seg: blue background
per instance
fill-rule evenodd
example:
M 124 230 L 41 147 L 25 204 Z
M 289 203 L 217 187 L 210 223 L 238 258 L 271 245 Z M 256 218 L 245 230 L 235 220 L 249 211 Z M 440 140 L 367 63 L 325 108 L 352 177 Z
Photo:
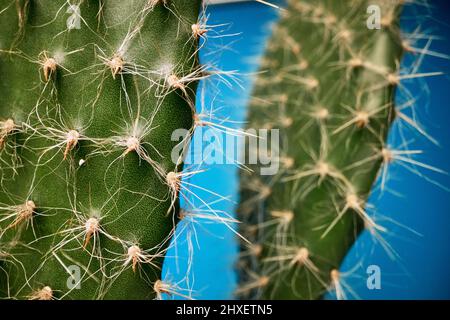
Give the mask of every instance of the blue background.
M 382 246 L 366 233 L 361 236 L 342 265 L 343 279 L 354 291 L 349 298 L 376 299 L 450 299 L 450 194 L 445 188 L 437 185 L 450 186 L 450 176 L 425 170 L 418 170 L 426 177 L 421 177 L 394 163 L 389 174 L 388 190 L 382 193 L 375 187 L 370 201 L 377 209 L 376 217 L 390 232 L 384 237 L 399 255 L 395 260 L 390 259 Z M 223 25 L 217 28 L 223 33 L 211 34 L 201 52 L 202 63 L 213 62 L 222 70 L 237 70 L 241 73 L 242 87 L 235 85 L 232 89 L 223 84 L 217 84 L 218 94 L 208 91 L 203 103 L 208 106 L 214 102 L 215 107 L 220 107 L 218 117 L 228 117 L 237 121 L 245 121 L 245 107 L 251 93 L 252 77 L 248 75 L 257 71 L 259 58 L 269 35 L 268 25 L 277 19 L 277 10 L 255 3 L 249 2 L 208 7 L 209 25 Z M 185 288 L 193 288 L 192 297 L 196 299 L 231 299 L 236 285 L 234 266 L 238 252 L 235 236 L 228 227 L 215 223 L 190 223 L 183 221 L 178 227 L 176 245 L 170 251 L 164 267 L 164 279 Z M 415 111 L 422 125 L 430 135 L 440 142 L 438 147 L 412 131 L 405 131 L 409 150 L 423 150 L 424 154 L 415 158 L 450 173 L 450 103 L 449 60 L 427 56 L 420 71 L 424 72 L 443 71 L 443 76 L 402 82 L 404 86 L 416 97 Z M 449 27 L 450 3 L 445 0 L 431 1 L 434 8 L 408 6 L 403 14 L 402 29 L 406 31 L 414 30 L 419 23 L 422 31 L 442 37 L 432 43 L 431 50 L 450 54 Z M 214 209 L 234 214 L 238 193 L 238 168 L 230 165 L 208 166 L 208 171 L 193 177 L 188 182 L 230 197 L 230 201 L 221 201 L 214 204 Z M 382 290 L 368 290 L 366 284 L 367 275 L 366 268 L 370 265 L 377 265 L 381 268 Z M 393 128 L 389 141 L 393 148 L 401 143 L 398 126 Z M 198 189 L 196 193 L 206 201 L 212 201 L 216 198 L 209 193 Z M 191 266 L 189 280 L 185 280 L 187 265 Z M 192 264 L 188 253 L 190 244 L 193 249 Z M 231 37 L 221 37 L 222 34 L 235 34 Z M 398 103 L 404 102 L 399 94 Z M 333 294 L 327 297 L 333 299 Z

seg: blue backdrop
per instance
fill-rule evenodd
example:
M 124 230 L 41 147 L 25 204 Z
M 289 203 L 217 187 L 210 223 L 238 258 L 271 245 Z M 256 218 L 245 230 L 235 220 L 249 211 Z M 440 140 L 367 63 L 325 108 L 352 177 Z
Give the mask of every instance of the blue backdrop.
M 378 299 L 450 299 L 450 208 L 449 193 L 444 186 L 450 186 L 450 179 L 448 175 L 417 169 L 423 176 L 413 173 L 402 166 L 393 164 L 387 191 L 381 193 L 375 188 L 370 201 L 377 209 L 377 216 L 390 231 L 384 238 L 400 256 L 392 260 L 382 245 L 367 234 L 363 234 L 347 257 L 341 269 L 344 275 L 348 273 L 343 279 L 353 291 L 349 298 Z M 214 62 L 221 70 L 239 70 L 242 79 L 241 88 L 235 84 L 231 89 L 225 84 L 218 84 L 218 94 L 211 92 L 206 93 L 203 104 L 210 107 L 211 103 L 220 108 L 216 115 L 243 122 L 245 118 L 245 107 L 251 93 L 252 77 L 248 75 L 257 71 L 258 58 L 263 52 L 268 35 L 268 25 L 277 19 L 277 10 L 255 3 L 242 3 L 213 6 L 208 9 L 209 25 L 220 25 L 221 32 L 211 35 L 201 51 L 202 62 Z M 235 236 L 231 230 L 223 225 L 200 219 L 182 223 L 178 228 L 176 244 L 170 251 L 164 267 L 164 278 L 184 288 L 193 288 L 192 297 L 198 299 L 230 299 L 236 286 L 234 267 L 238 252 Z M 406 140 L 410 142 L 408 149 L 425 151 L 418 159 L 450 173 L 450 107 L 449 103 L 450 91 L 450 64 L 448 59 L 426 56 L 420 72 L 443 71 L 443 76 L 402 82 L 416 98 L 416 115 L 429 134 L 439 141 L 439 147 L 412 131 L 406 131 Z M 432 0 L 432 8 L 416 6 L 407 8 L 403 15 L 402 29 L 406 31 L 413 31 L 419 21 L 423 32 L 442 37 L 433 41 L 430 50 L 442 53 L 450 53 L 448 18 L 450 14 L 450 2 L 443 0 Z M 231 165 L 209 166 L 207 171 L 192 178 L 189 182 L 230 197 L 230 201 L 219 201 L 213 204 L 214 209 L 234 214 L 238 187 L 238 169 Z M 368 290 L 366 284 L 367 275 L 366 268 L 370 265 L 380 266 L 382 281 L 381 290 Z M 401 144 L 399 127 L 393 129 L 389 142 L 393 148 Z M 207 202 L 214 201 L 216 196 L 197 188 L 196 193 Z M 185 279 L 186 270 L 189 270 L 189 278 Z M 403 102 L 399 96 L 399 103 Z

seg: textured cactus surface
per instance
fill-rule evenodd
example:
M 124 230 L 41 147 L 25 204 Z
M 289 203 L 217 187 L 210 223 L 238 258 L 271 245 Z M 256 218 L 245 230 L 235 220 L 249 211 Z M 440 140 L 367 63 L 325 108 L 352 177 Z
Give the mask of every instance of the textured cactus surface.
M 398 67 L 406 44 L 401 40 L 398 18 L 402 1 L 333 1 L 309 1 L 291 0 L 275 26 L 262 62 L 261 73 L 257 78 L 249 112 L 249 128 L 279 128 L 281 140 L 278 159 L 280 170 L 274 176 L 261 176 L 258 166 L 253 167 L 253 173 L 242 173 L 240 216 L 244 223 L 241 231 L 254 245 L 244 246 L 243 258 L 239 262 L 241 282 L 237 295 L 275 299 L 317 299 L 330 290 L 336 291 L 339 299 L 341 293 L 339 265 L 364 227 L 374 234 L 385 230 L 370 217 L 365 204 L 374 182 L 384 165 L 392 161 L 392 153 L 385 143 L 390 126 L 395 117 L 394 95 L 400 80 Z M 367 9 L 371 4 L 380 7 L 381 29 L 369 29 L 366 24 L 368 17 Z
M 171 159 L 171 152 L 176 143 L 171 140 L 171 133 L 178 128 L 193 128 L 193 108 L 196 80 L 201 76 L 196 55 L 198 38 L 201 31 L 192 26 L 196 24 L 201 4 L 196 0 L 97 0 L 93 1 L 39 0 L 0 0 L 0 240 L 0 288 L 2 297 L 22 299 L 142 299 L 159 297 L 168 290 L 159 277 L 163 257 L 178 218 L 178 196 L 182 158 L 175 164 Z

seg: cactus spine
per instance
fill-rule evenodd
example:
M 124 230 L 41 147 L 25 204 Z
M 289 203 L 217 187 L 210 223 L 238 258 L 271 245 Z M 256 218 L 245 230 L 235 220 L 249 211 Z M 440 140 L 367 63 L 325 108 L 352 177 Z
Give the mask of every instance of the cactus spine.
M 182 166 L 182 156 L 175 164 L 171 159 L 171 150 L 178 143 L 171 140 L 171 133 L 177 128 L 192 129 L 194 125 L 194 108 L 196 81 L 202 77 L 197 57 L 198 29 L 196 25 L 200 8 L 200 0 L 132 0 L 128 1 L 0 0 L 0 178 L 0 290 L 3 297 L 23 299 L 143 299 L 159 297 L 171 288 L 160 281 L 160 270 L 165 251 L 178 219 L 178 196 Z
M 242 296 L 281 299 L 317 299 L 329 290 L 339 291 L 339 267 L 344 257 L 364 227 L 375 234 L 385 231 L 367 212 L 366 201 L 380 169 L 393 160 L 392 151 L 384 144 L 396 112 L 394 103 L 395 90 L 401 79 L 398 68 L 405 46 L 399 31 L 399 15 L 403 1 L 307 1 L 291 0 L 274 30 L 262 63 L 262 74 L 257 78 L 249 112 L 249 126 L 253 128 L 280 128 L 281 139 L 278 159 L 281 168 L 275 176 L 260 176 L 257 165 L 252 172 L 241 174 L 241 193 L 240 218 L 246 223 L 241 232 L 254 244 L 250 247 L 243 245 L 244 253 L 239 265 L 241 269 L 241 285 L 237 293 Z M 367 9 L 371 4 L 380 9 L 380 29 L 371 30 L 365 25 L 368 20 Z

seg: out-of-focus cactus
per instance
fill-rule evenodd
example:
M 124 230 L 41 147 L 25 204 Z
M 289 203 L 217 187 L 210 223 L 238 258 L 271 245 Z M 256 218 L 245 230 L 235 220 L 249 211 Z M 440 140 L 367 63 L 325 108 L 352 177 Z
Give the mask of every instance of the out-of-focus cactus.
M 371 218 L 365 207 L 368 196 L 381 168 L 387 166 L 394 158 L 393 152 L 384 143 L 396 114 L 394 96 L 401 79 L 399 65 L 403 54 L 408 45 L 401 37 L 399 26 L 399 15 L 403 1 L 378 0 L 372 1 L 309 1 L 291 0 L 275 26 L 262 61 L 261 73 L 257 78 L 249 112 L 249 128 L 279 128 L 281 138 L 277 160 L 280 165 L 278 173 L 272 176 L 260 176 L 259 166 L 252 167 L 253 171 L 241 174 L 241 202 L 239 210 L 240 218 L 244 223 L 241 231 L 253 244 L 250 248 L 245 244 L 239 266 L 242 272 L 238 295 L 279 299 L 317 299 L 330 289 L 340 293 L 339 265 L 364 227 L 373 233 L 383 232 L 384 228 Z

